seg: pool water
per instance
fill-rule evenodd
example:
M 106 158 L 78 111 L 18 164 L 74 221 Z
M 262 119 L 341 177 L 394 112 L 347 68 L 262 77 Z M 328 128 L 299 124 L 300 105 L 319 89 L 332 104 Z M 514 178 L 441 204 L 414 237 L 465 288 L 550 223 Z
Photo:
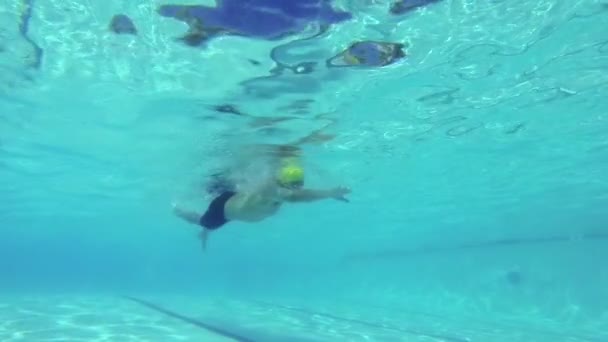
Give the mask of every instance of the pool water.
M 182 1 L 0 0 L 0 8 L 0 302 L 0 341 L 608 341 L 608 210 L 608 40 L 608 4 L 602 0 L 458 1 L 278 0 Z M 203 211 L 213 197 L 205 191 L 213 174 L 232 165 L 240 176 L 254 182 L 261 176 L 258 161 L 234 162 L 244 155 L 279 145 L 299 145 L 306 174 L 306 187 L 317 189 L 346 186 L 352 189 L 348 202 L 329 200 L 283 206 L 278 214 L 258 223 L 230 222 L 213 234 L 202 252 L 197 229 L 172 213 L 172 204 Z

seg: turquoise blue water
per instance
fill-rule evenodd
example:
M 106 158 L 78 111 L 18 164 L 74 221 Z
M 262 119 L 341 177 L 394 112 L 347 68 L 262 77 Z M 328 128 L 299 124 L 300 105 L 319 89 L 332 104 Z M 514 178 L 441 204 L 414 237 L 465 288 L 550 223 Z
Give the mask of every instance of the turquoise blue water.
M 608 3 L 599 0 L 559 1 L 403 1 L 398 14 L 392 1 L 251 1 L 185 1 L 179 5 L 205 5 L 187 16 L 215 29 L 201 44 L 187 45 L 180 39 L 188 30 L 187 20 L 172 17 L 171 1 L 0 0 L 0 341 L 608 341 L 608 176 Z M 284 205 L 276 215 L 257 223 L 230 222 L 212 234 L 206 251 L 202 252 L 197 229 L 172 214 L 172 203 L 202 212 L 213 197 L 205 191 L 210 175 L 237 160 L 244 149 L 256 151 L 260 144 L 291 144 L 313 135 L 301 148 L 307 187 L 322 189 L 337 186 L 350 186 L 349 203 L 332 200 Z M 405 56 L 383 66 L 364 63 L 334 67 L 351 44 L 362 41 L 404 44 Z M 130 17 L 137 34 L 112 32 L 109 22 L 116 13 Z M 260 176 L 253 161 L 237 170 L 249 181 Z

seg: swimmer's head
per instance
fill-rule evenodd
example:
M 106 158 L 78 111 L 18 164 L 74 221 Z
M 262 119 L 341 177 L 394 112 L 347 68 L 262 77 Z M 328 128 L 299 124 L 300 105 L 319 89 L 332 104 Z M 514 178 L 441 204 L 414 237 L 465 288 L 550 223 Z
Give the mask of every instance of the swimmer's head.
M 277 177 L 277 182 L 282 186 L 288 188 L 299 188 L 303 186 L 304 182 L 304 169 L 295 162 L 290 160 L 286 160 L 281 167 L 278 172 Z
M 345 63 L 349 65 L 358 65 L 362 64 L 362 60 L 358 57 L 356 56 L 348 50 L 347 50 L 342 56 Z

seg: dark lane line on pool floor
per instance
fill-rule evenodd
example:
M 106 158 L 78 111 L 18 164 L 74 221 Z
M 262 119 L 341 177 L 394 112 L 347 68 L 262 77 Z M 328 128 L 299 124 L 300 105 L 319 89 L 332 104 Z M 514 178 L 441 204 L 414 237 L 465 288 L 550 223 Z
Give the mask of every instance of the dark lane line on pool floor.
M 463 316 L 456 317 L 420 311 L 406 310 L 402 308 L 392 307 L 388 307 L 376 304 L 364 303 L 350 301 L 341 301 L 345 304 L 358 307 L 365 309 L 376 309 L 388 314 L 393 313 L 401 315 L 410 315 L 426 317 L 430 319 L 439 320 L 443 322 L 450 322 L 456 324 L 466 323 L 476 325 L 476 332 L 482 331 L 486 332 L 498 328 L 507 331 L 514 331 L 539 335 L 544 335 L 548 338 L 552 338 L 558 340 L 570 339 L 583 342 L 606 342 L 605 338 L 593 336 L 593 332 L 583 331 L 579 333 L 564 333 L 531 327 L 522 327 L 522 323 L 515 322 L 502 319 L 498 322 L 470 317 Z
M 324 317 L 339 321 L 351 323 L 369 327 L 376 329 L 394 331 L 402 334 L 426 338 L 432 338 L 447 342 L 470 342 L 471 340 L 466 337 L 458 337 L 432 333 L 420 330 L 408 329 L 367 321 L 342 317 L 327 313 L 323 313 L 301 308 L 258 301 L 247 301 L 247 302 L 267 307 L 272 307 L 305 314 L 310 318 L 314 316 Z M 240 342 L 260 342 L 283 341 L 289 340 L 290 342 L 303 341 L 311 342 L 311 340 L 304 340 L 299 338 L 289 337 L 270 336 L 258 337 L 243 336 L 234 332 L 175 312 L 148 301 L 129 296 L 120 296 L 123 298 L 141 305 L 158 312 L 222 336 L 234 339 Z M 255 335 L 263 335 L 259 333 Z
M 384 330 L 390 330 L 409 335 L 420 337 L 428 337 L 450 342 L 469 342 L 472 340 L 467 337 L 461 337 L 451 336 L 418 330 L 416 329 L 406 329 L 389 325 L 356 319 L 347 318 L 338 316 L 328 313 L 323 313 L 302 308 L 259 301 L 250 301 L 248 302 L 268 307 L 272 307 L 302 313 L 311 316 L 317 316 L 329 318 L 334 320 L 352 323 Z
M 216 334 L 233 339 L 240 342 L 255 342 L 256 340 L 246 337 L 238 335 L 234 333 L 192 318 L 180 314 L 169 310 L 147 301 L 133 297 L 127 296 L 121 296 L 124 298 L 153 310 L 164 314 L 168 316 L 196 326 Z
M 327 340 L 325 339 L 321 340 L 317 338 L 313 338 L 306 336 L 291 335 L 283 333 L 278 333 L 275 331 L 271 333 L 265 331 L 233 325 L 228 322 L 225 324 L 221 323 L 217 324 L 212 324 L 169 310 L 154 303 L 130 296 L 123 295 L 122 298 L 134 302 L 147 308 L 161 313 L 170 317 L 203 329 L 215 334 L 232 339 L 239 342 L 319 342 Z
M 457 251 L 468 250 L 497 248 L 521 245 L 528 245 L 590 241 L 597 241 L 608 240 L 608 233 L 596 232 L 598 233 L 589 233 L 576 236 L 554 236 L 526 238 L 509 238 L 494 240 L 466 243 L 458 245 L 448 246 L 427 247 L 416 249 L 401 249 L 385 250 L 377 252 L 361 253 L 353 253 L 346 256 L 344 260 L 346 262 L 377 259 L 387 259 L 408 257 L 422 255 L 443 253 Z
M 277 308 L 287 310 L 303 313 L 309 315 L 315 315 L 343 321 L 351 323 L 355 323 L 386 330 L 391 330 L 421 337 L 429 337 L 439 339 L 443 341 L 462 342 L 468 342 L 475 340 L 468 337 L 459 337 L 443 335 L 443 334 L 430 333 L 420 330 L 405 329 L 398 327 L 386 325 L 379 323 L 341 317 L 330 314 L 322 313 L 303 308 L 261 301 L 255 301 L 247 300 L 247 302 L 267 307 Z M 565 334 L 557 332 L 531 328 L 524 328 L 511 324 L 502 324 L 497 327 L 509 331 L 525 332 L 530 334 L 543 335 L 549 339 L 585 342 L 602 342 L 607 340 L 603 337 L 597 336 L 589 336 L 593 334 L 589 332 L 584 332 L 580 334 L 572 333 Z M 475 336 L 479 333 L 486 334 L 495 330 L 496 325 L 486 321 L 479 321 L 475 323 L 485 325 L 484 329 L 475 328 Z M 411 314 L 421 315 L 440 320 L 445 321 L 453 320 L 453 318 L 434 314 L 425 313 L 410 311 Z M 390 309 L 379 306 L 368 306 L 366 307 L 381 309 L 386 312 L 396 311 L 403 312 L 399 310 Z

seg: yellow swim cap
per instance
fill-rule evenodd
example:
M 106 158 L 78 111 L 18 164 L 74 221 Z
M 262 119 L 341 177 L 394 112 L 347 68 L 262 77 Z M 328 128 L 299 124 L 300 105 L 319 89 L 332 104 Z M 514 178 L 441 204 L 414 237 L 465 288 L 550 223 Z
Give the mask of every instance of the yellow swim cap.
M 295 186 L 302 185 L 304 180 L 304 172 L 303 168 L 296 164 L 289 164 L 282 167 L 279 171 L 277 176 L 277 180 L 281 185 L 286 186 Z
M 347 50 L 343 55 L 343 60 L 347 63 L 345 64 L 353 65 L 357 65 L 361 64 L 361 60 L 357 57 L 351 53 Z

